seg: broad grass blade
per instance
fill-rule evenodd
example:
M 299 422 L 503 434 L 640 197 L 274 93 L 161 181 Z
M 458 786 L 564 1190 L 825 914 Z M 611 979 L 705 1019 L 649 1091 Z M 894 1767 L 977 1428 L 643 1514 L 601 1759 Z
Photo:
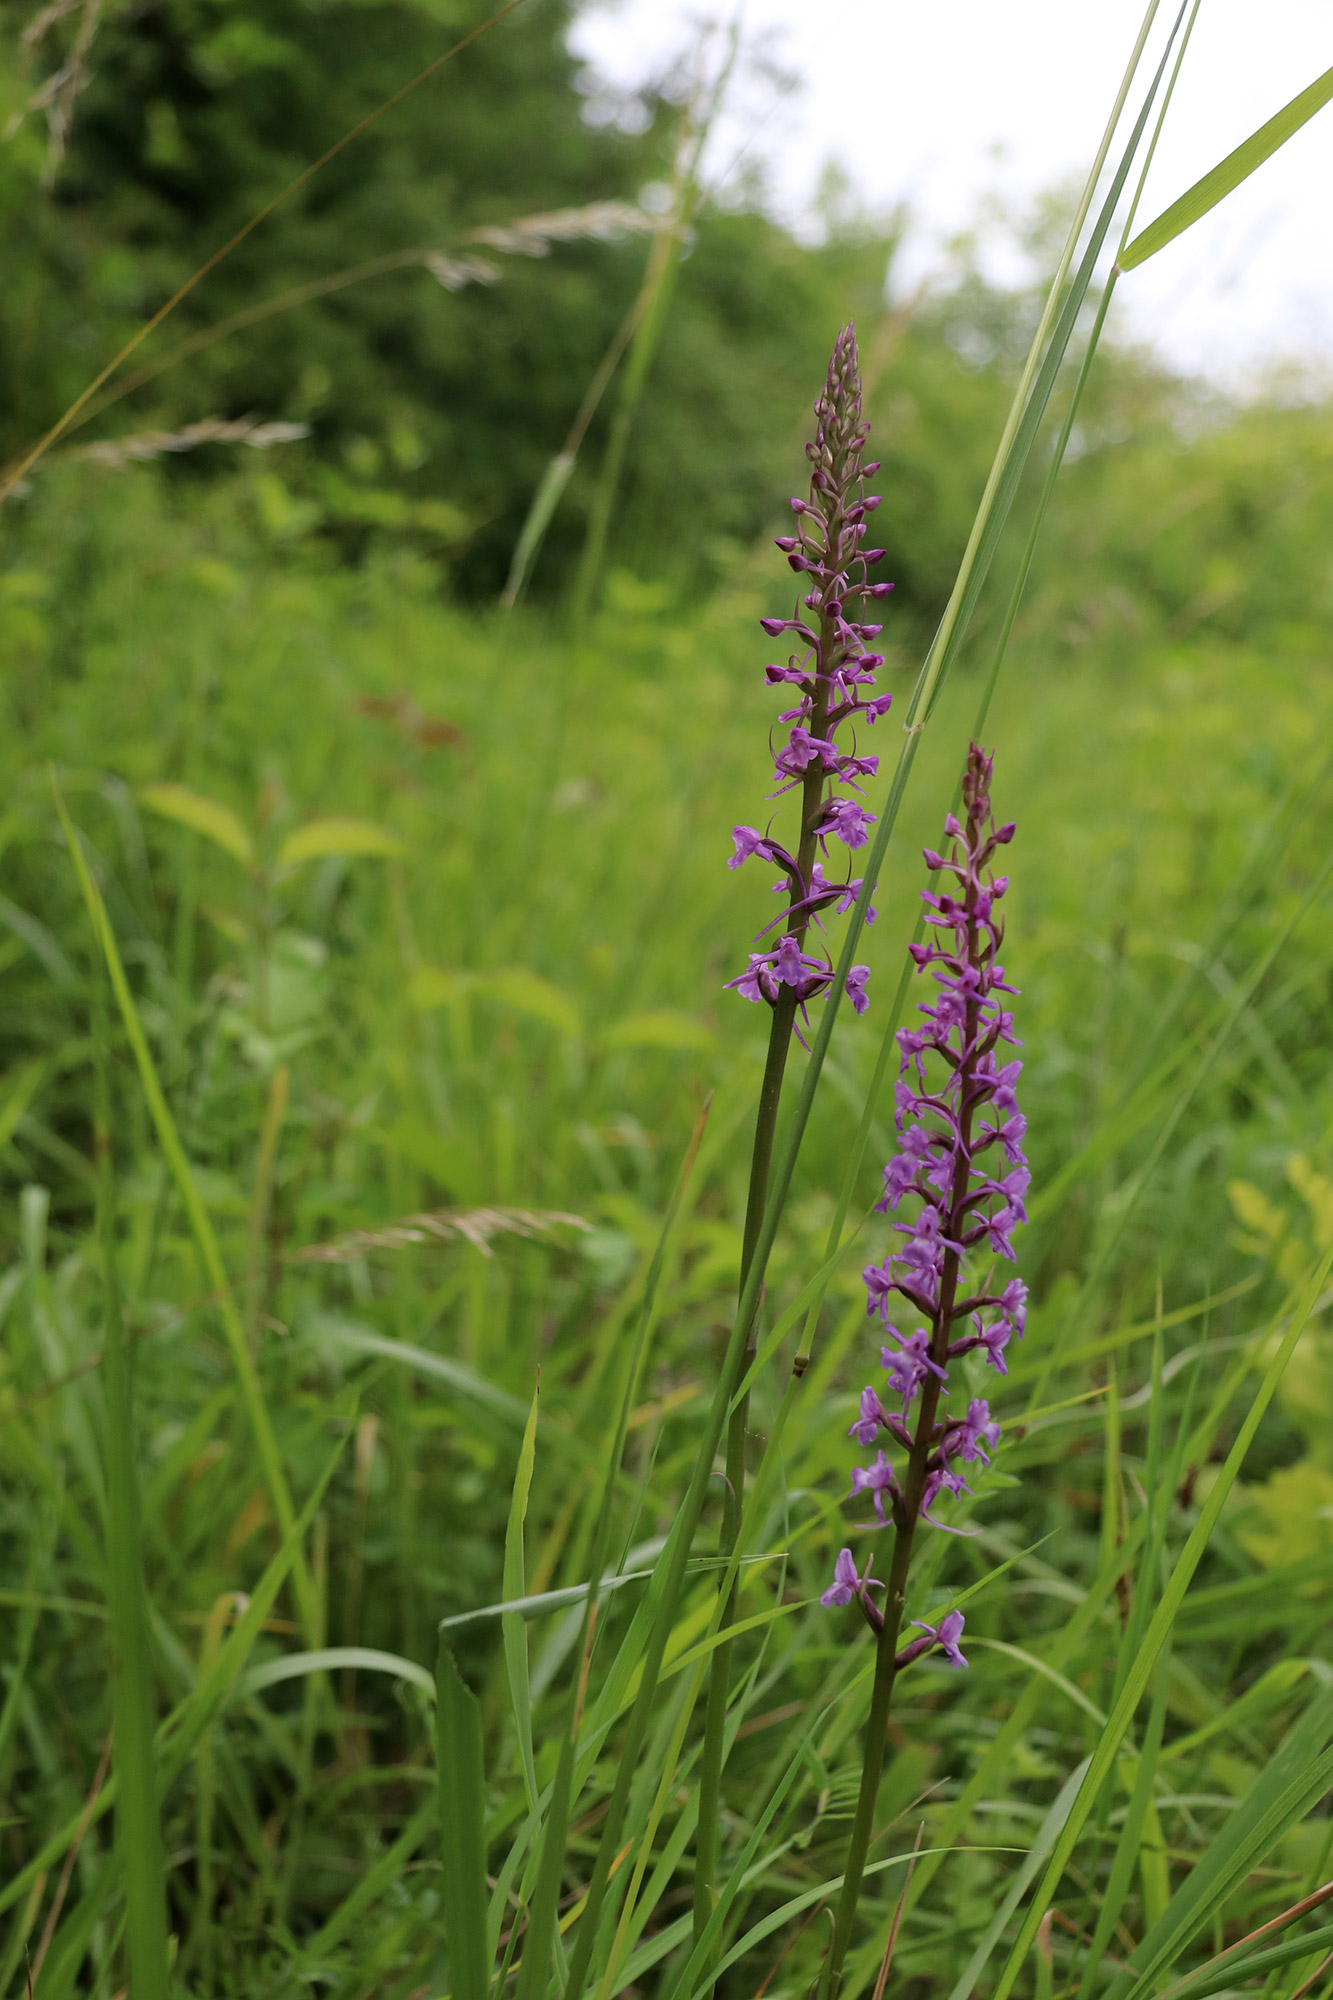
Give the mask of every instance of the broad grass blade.
M 488 1983 L 486 1936 L 486 1862 L 481 1710 L 475 1697 L 463 1681 L 448 1645 L 441 1639 L 437 1665 L 437 1753 L 441 1847 L 446 1940 L 449 1948 L 452 2000 L 485 2000 Z
M 1217 205 L 1278 150 L 1333 97 L 1333 71 L 1332 67 L 1278 112 L 1134 238 L 1117 259 L 1119 270 L 1130 271 L 1161 250 Z
M 144 2000 L 166 2000 L 170 1985 L 164 1884 L 166 1871 L 155 1778 L 153 1736 L 154 1696 L 148 1634 L 138 1467 L 130 1367 L 118 1273 L 108 1051 L 102 983 L 95 977 L 93 1032 L 96 1094 L 97 1218 L 103 1269 L 105 1332 L 107 1563 L 114 1713 L 114 1767 L 119 1783 L 117 1839 L 126 1900 L 126 1945 L 133 1990 Z
M 526 1629 L 522 1615 L 502 1613 L 503 1645 L 518 1743 L 529 1808 L 536 1808 L 539 1793 L 534 1760 Z M 520 1450 L 506 1534 L 503 1570 L 504 1597 L 511 1601 L 523 1597 L 525 1586 L 524 1526 L 534 1466 L 540 1391 L 540 1383 L 535 1390 Z

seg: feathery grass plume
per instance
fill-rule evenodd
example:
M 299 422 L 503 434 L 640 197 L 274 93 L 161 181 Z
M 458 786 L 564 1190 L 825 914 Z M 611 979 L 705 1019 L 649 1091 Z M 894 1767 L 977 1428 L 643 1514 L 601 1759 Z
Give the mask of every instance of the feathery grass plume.
M 867 1449 L 884 1437 L 903 1454 L 896 1465 L 880 1445 L 871 1466 L 853 1471 L 852 1492 L 870 1494 L 878 1522 L 895 1530 L 887 1583 L 860 1572 L 850 1548 L 842 1548 L 822 1603 L 833 1608 L 856 1602 L 877 1637 L 878 1654 L 860 1795 L 829 1964 L 836 1985 L 856 1909 L 882 1764 L 885 1726 L 896 1674 L 935 1650 L 960 1668 L 963 1615 L 950 1611 L 937 1626 L 914 1619 L 921 1635 L 900 1645 L 913 1540 L 922 1523 L 956 1532 L 933 1514 L 940 1499 L 967 1491 L 963 1467 L 987 1463 L 1000 1431 L 984 1399 L 972 1397 L 963 1415 L 950 1410 L 950 1364 L 978 1350 L 1004 1375 L 1006 1345 L 1025 1330 L 1027 1287 L 1016 1276 L 999 1285 L 993 1261 L 1013 1261 L 1012 1233 L 1026 1218 L 1023 1200 L 1030 1178 L 1023 1148 L 1026 1125 L 1015 1096 L 1021 1061 L 1002 1058 L 1015 1041 L 1012 1013 L 998 996 L 1014 994 L 998 957 L 1005 929 L 997 911 L 1008 882 L 991 871 L 993 856 L 1013 839 L 1014 823 L 995 826 L 991 805 L 992 759 L 972 743 L 962 785 L 963 820 L 947 815 L 948 854 L 924 850 L 931 873 L 955 879 L 948 889 L 922 891 L 932 940 L 910 946 L 918 971 L 932 966 L 939 991 L 933 1004 L 921 1002 L 922 1027 L 900 1029 L 901 1072 L 896 1088 L 897 1151 L 884 1169 L 884 1192 L 875 1212 L 897 1214 L 910 1202 L 910 1219 L 892 1225 L 904 1241 L 864 1271 L 868 1314 L 882 1320 L 888 1339 L 880 1354 L 889 1380 L 884 1396 L 868 1385 L 849 1434 Z M 926 1324 L 905 1333 L 888 1319 L 894 1296 Z M 870 1595 L 878 1587 L 887 1591 L 883 1611 Z

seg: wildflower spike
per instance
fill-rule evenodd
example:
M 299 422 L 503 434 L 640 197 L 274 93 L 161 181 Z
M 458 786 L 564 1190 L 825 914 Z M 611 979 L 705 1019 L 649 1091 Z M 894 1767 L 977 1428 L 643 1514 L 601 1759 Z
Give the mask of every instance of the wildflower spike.
M 897 1151 L 887 1164 L 877 1213 L 907 1216 L 892 1226 L 902 1240 L 863 1272 L 869 1315 L 882 1321 L 887 1390 L 864 1389 L 851 1435 L 876 1454 L 872 1467 L 854 1470 L 851 1490 L 870 1493 L 881 1523 L 887 1498 L 896 1528 L 908 1544 L 919 1522 L 946 1527 L 931 1511 L 942 1496 L 968 1492 L 961 1467 L 988 1464 L 1000 1433 L 984 1398 L 971 1397 L 962 1416 L 949 1411 L 950 1365 L 976 1349 L 1003 1375 L 1008 1342 L 1025 1330 L 1027 1291 L 1022 1279 L 992 1280 L 995 1259 L 1013 1262 L 1012 1232 L 1024 1221 L 1029 1172 L 1022 1146 L 1026 1127 L 1015 1094 L 1022 1063 L 1002 1053 L 1017 1044 L 1004 996 L 1016 994 L 999 959 L 1005 929 L 998 911 L 1008 880 L 992 873 L 993 856 L 1013 838 L 1013 824 L 995 826 L 990 799 L 992 760 L 973 743 L 963 780 L 963 819 L 945 818 L 947 853 L 926 849 L 924 859 L 941 886 L 923 891 L 931 940 L 911 947 L 919 971 L 930 968 L 939 991 L 918 1007 L 924 1024 L 898 1031 L 901 1071 L 896 1090 Z M 960 1666 L 961 1614 L 952 1613 L 898 1653 L 898 1667 L 935 1649 Z M 903 1307 L 925 1323 L 904 1331 L 888 1317 Z M 961 1278 L 971 1263 L 979 1267 L 975 1288 L 968 1293 Z M 895 1467 L 882 1442 L 899 1447 L 905 1462 Z
M 781 715 L 787 738 L 773 750 L 777 795 L 801 787 L 801 828 L 796 857 L 752 827 L 736 827 L 731 868 L 756 855 L 780 869 L 775 891 L 787 893 L 786 934 L 777 945 L 751 954 L 747 969 L 727 984 L 747 999 L 777 1005 L 780 987 L 793 986 L 799 1008 L 828 989 L 835 977 L 832 958 L 808 956 L 803 949 L 808 928 L 831 909 L 849 910 L 862 884 L 829 880 L 815 854 L 828 855 L 830 840 L 852 850 L 865 845 L 874 816 L 847 793 L 859 793 L 858 779 L 876 773 L 879 758 L 859 754 L 856 727 L 873 725 L 889 708 L 892 696 L 869 694 L 884 656 L 868 649 L 882 627 L 865 621 L 865 607 L 892 590 L 889 583 L 870 583 L 869 572 L 885 551 L 866 547 L 867 522 L 880 500 L 864 493 L 864 477 L 878 468 L 862 461 L 869 426 L 862 421 L 861 382 L 854 329 L 849 323 L 837 336 L 825 386 L 815 406 L 816 434 L 805 450 L 812 468 L 809 499 L 792 498 L 797 533 L 777 538 L 777 546 L 808 586 L 795 616 L 760 620 L 770 638 L 790 633 L 798 644 L 786 661 L 765 668 L 768 684 L 797 689 L 798 704 Z M 868 1008 L 869 967 L 857 965 L 847 979 L 847 992 L 858 1015 Z

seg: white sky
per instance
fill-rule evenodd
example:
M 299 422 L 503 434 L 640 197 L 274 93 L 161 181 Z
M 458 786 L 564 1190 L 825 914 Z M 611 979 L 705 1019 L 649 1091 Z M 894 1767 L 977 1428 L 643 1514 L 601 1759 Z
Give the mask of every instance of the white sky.
M 806 218 L 822 166 L 836 159 L 871 208 L 909 204 L 917 224 L 901 277 L 914 280 L 940 261 L 939 244 L 974 219 L 980 198 L 995 191 L 1020 208 L 1035 193 L 1087 171 L 1142 18 L 1145 0 L 744 0 L 743 30 L 802 80 L 796 92 L 774 107 L 774 91 L 743 82 L 714 156 L 725 163 L 745 141 L 766 164 L 782 211 L 795 224 Z M 1237 386 L 1282 362 L 1295 361 L 1333 379 L 1333 110 L 1331 103 L 1235 194 L 1156 259 L 1120 281 L 1121 331 L 1154 343 L 1170 362 Z M 1204 0 L 1139 215 L 1145 223 L 1333 63 L 1333 0 Z M 732 20 L 735 0 L 595 0 L 575 27 L 575 50 L 615 86 L 639 83 L 693 43 L 702 16 Z M 1153 48 L 1177 2 L 1162 0 Z

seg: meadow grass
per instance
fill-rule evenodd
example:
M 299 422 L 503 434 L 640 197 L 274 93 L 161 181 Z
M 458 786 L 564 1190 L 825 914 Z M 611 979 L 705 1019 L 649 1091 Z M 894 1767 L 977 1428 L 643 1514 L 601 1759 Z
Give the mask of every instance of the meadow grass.
M 79 493 L 92 564 L 77 608 L 47 596 L 70 516 L 61 493 L 28 539 L 31 670 L 49 696 L 12 733 L 7 840 L 9 1173 L 22 1193 L 8 1276 L 4 1436 L 14 1637 L 0 1731 L 10 1809 L 7 1980 L 42 1948 L 39 1993 L 113 1981 L 126 1896 L 95 1785 L 110 1722 L 106 1676 L 105 1304 L 85 1160 L 94 949 L 51 800 L 48 760 L 100 881 L 153 1057 L 238 1300 L 282 1465 L 307 1516 L 313 1623 L 284 1588 L 298 1545 L 281 1531 L 198 1238 L 154 1138 L 128 1047 L 113 1035 L 110 1120 L 134 1396 L 175 1979 L 187 1991 L 446 1992 L 429 1700 L 437 1618 L 480 1697 L 493 1873 L 553 1776 L 554 1730 L 578 1643 L 578 1600 L 505 1621 L 464 1615 L 582 1582 L 602 1493 L 613 1494 L 611 1569 L 644 1570 L 670 1525 L 731 1310 L 758 1046 L 752 1013 L 721 994 L 763 897 L 723 868 L 729 825 L 764 782 L 765 709 L 752 638 L 767 579 L 756 561 L 696 613 L 622 575 L 599 624 L 576 645 L 528 616 L 489 620 L 441 607 L 430 576 L 399 556 L 355 576 L 261 554 L 233 502 L 179 518 L 145 471 Z M 1330 915 L 1317 885 L 1331 832 L 1319 658 L 1198 635 L 1068 649 L 1058 602 L 1043 630 L 1039 598 L 991 717 L 1005 811 L 1018 818 L 1009 954 L 1021 971 L 1035 1202 L 1022 1260 L 1039 1298 L 1004 1399 L 1010 1439 L 982 1490 L 975 1541 L 931 1544 L 914 1609 L 966 1599 L 971 1673 L 915 1669 L 880 1801 L 853 1984 L 870 1986 L 922 1824 L 892 1976 L 961 1991 L 1015 1934 L 1023 1891 L 1057 1839 L 1073 1773 L 1101 1742 L 1164 1585 L 1199 1518 L 1328 1224 L 1287 1178 L 1293 1155 L 1324 1167 L 1330 1111 L 1322 1032 Z M 1034 1962 L 1078 1983 L 1082 1930 L 1118 1961 L 1231 1826 L 1326 1671 L 1325 1470 L 1280 1401 L 1267 1412 L 1076 1847 Z M 811 1973 L 822 1938 L 810 1915 L 838 1878 L 856 1774 L 869 1651 L 814 1603 L 843 1530 L 846 1425 L 869 1358 L 859 1289 L 882 1114 L 804 1377 L 742 1572 L 717 1952 L 724 1978 L 786 1991 Z M 600 1985 L 688 1984 L 691 1749 L 672 1789 L 661 1778 L 717 1595 L 705 1571 L 687 1585 L 633 1812 L 655 1830 Z M 836 1045 L 771 1267 L 766 1326 L 788 1321 L 823 1261 L 830 1214 L 885 1020 L 873 1013 Z M 599 1605 L 562 1912 L 576 1908 L 643 1632 L 641 1583 Z M 230 807 L 270 849 L 313 815 L 357 816 L 397 835 L 402 858 L 320 859 L 280 877 L 137 805 L 136 790 L 171 778 Z M 1193 1947 L 1228 1944 L 1325 1878 L 1327 1822 L 1287 1803 Z M 895 853 L 933 837 L 979 688 L 964 667 L 924 742 Z M 620 1479 L 606 1487 L 628 1350 L 671 1185 L 709 1092 L 713 1103 L 661 1265 Z M 483 1206 L 581 1216 L 488 1242 L 374 1239 L 406 1215 Z M 887 875 L 865 951 L 885 1011 L 921 877 L 906 859 Z M 492 1892 L 489 1937 L 506 1949 L 531 1842 Z M 1261 1191 L 1277 1233 L 1239 1236 L 1228 1181 Z M 526 1519 L 513 1520 L 510 1490 L 540 1368 Z M 769 1427 L 782 1390 L 773 1366 L 753 1383 L 755 1431 Z M 1272 1534 L 1266 1475 L 1295 1481 L 1286 1532 Z M 77 616 L 80 664 L 61 669 L 62 626 Z M 526 1636 L 526 1722 L 511 1702 Z

